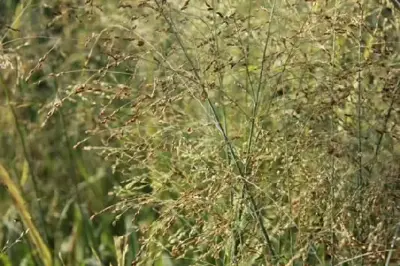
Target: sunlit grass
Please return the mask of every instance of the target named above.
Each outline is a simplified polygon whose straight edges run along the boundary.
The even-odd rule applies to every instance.
[[[10,153],[2,153],[2,162],[13,176],[21,177],[18,186],[9,191],[20,214],[25,201],[42,204],[44,212],[35,203],[27,213],[35,217],[17,239],[0,254],[5,259],[33,261],[29,254],[34,249],[23,241],[27,235],[46,265],[75,265],[89,263],[100,265],[339,265],[382,265],[396,260],[397,193],[398,129],[397,69],[387,67],[397,61],[397,18],[377,4],[351,1],[246,1],[158,1],[132,2],[89,1],[85,4],[72,0],[44,4],[40,1],[33,6],[7,3],[9,28],[4,30],[1,61],[2,93],[7,92],[8,102],[0,101],[0,110],[11,110],[0,122],[8,130],[0,132],[0,142]],[[47,245],[29,226],[35,226],[50,233]],[[5,231],[1,237],[9,241],[13,232],[5,217]],[[13,184],[4,169],[2,183]],[[37,178],[37,188],[31,186]]]

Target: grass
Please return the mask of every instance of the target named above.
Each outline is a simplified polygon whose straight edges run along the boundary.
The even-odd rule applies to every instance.
[[[26,229],[26,235],[31,239],[29,240],[33,243],[39,254],[39,256],[42,261],[44,265],[52,265],[52,259],[51,254],[49,249],[45,243],[37,229],[36,225],[33,223],[32,218],[29,211],[26,206],[26,203],[23,198],[17,186],[12,180],[4,167],[0,164],[0,171],[1,183],[8,189],[10,194],[14,201],[14,204],[18,210],[20,214]]]
[[[1,258],[4,264],[55,265],[396,265],[398,261],[398,166],[398,54],[398,10],[390,3],[370,3],[366,1],[196,1],[159,1],[127,2],[59,0],[52,4],[36,1],[21,3],[6,1],[1,9],[9,27],[2,28],[1,87],[1,111],[0,123],[6,130],[0,133],[2,171],[2,181],[10,189],[0,191],[0,196],[15,203],[16,212],[7,204],[0,204],[0,210],[4,211]],[[22,216],[23,228],[17,228],[12,216]]]

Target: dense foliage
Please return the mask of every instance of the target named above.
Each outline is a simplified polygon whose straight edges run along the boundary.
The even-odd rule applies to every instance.
[[[0,258],[3,264],[90,265],[394,265],[399,264],[400,197],[399,58],[399,11],[395,1],[336,0],[332,1],[276,0],[254,1],[181,0],[110,1],[100,0],[15,1],[8,0],[0,2],[0,126],[0,174],[3,186],[0,191],[3,231],[0,235]]]

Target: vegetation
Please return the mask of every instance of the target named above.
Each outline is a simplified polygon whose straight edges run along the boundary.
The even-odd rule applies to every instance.
[[[180,1],[160,0],[129,1],[81,0],[29,1],[5,0],[0,2],[0,208],[2,223],[0,238],[0,265],[398,265],[400,261],[400,165],[399,32],[399,8],[396,1],[331,0],[327,1],[284,0],[247,1],[185,0]]]

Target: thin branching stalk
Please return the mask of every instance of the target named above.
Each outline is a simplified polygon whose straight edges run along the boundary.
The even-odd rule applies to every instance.
[[[253,96],[253,100],[252,98],[253,106],[252,115],[250,119],[250,130],[248,140],[247,152],[246,153],[247,155],[244,172],[247,176],[251,171],[249,168],[251,163],[251,151],[253,144],[254,133],[255,127],[256,118],[258,113],[258,109],[260,104],[260,97],[261,89],[264,84],[265,79],[264,72],[265,64],[267,53],[267,49],[271,35],[271,31],[272,19],[274,14],[276,1],[274,1],[272,7],[270,11],[268,23],[267,36],[264,46],[262,57],[257,89],[255,95],[252,88]],[[244,52],[246,61],[246,72],[247,76],[246,81],[246,87],[248,87],[248,82],[253,89],[252,83],[250,79],[251,77],[248,68],[248,56],[250,52],[250,46],[247,42],[246,47]],[[242,187],[242,191],[239,202],[238,201],[239,206],[237,222],[241,221],[244,209],[243,202],[245,195],[243,188]],[[235,236],[233,252],[233,257],[235,261],[238,250],[238,245],[240,244],[242,236],[241,237],[241,232],[236,232]],[[251,26],[251,9],[252,5],[250,3],[249,8],[249,16],[247,28],[248,32],[250,32]]]
[[[400,85],[400,79],[398,80],[392,95],[390,105],[385,116],[382,129],[381,130],[379,133],[379,138],[376,145],[374,157],[372,163],[375,164],[378,158],[379,153],[381,146],[384,134],[386,133],[388,123],[392,113],[394,109],[394,105],[397,99],[398,93],[398,89]]]
[[[364,17],[363,12],[363,8],[360,2],[360,7],[361,15],[359,29],[359,44],[358,59],[357,88],[358,92],[357,93],[357,111],[358,143],[358,153],[357,155],[359,167],[358,172],[358,188],[361,189],[363,184],[362,165],[363,161],[362,154],[362,87],[361,83],[362,79],[362,70],[361,66],[362,58],[363,45],[362,45],[363,23],[362,18]]]
[[[267,231],[262,217],[255,200],[250,190],[248,181],[246,179],[244,171],[242,164],[237,156],[234,148],[223,127],[220,119],[214,105],[211,100],[208,96],[206,96],[206,101],[211,109],[215,122],[216,127],[221,133],[228,147],[234,162],[242,180],[244,184],[244,188],[246,193],[249,198],[250,204],[253,211],[257,219],[260,229],[265,241],[265,246],[269,251],[274,261],[277,259],[276,254]],[[192,69],[195,76],[198,80],[200,84],[203,94],[207,95],[205,85],[200,76],[196,67],[188,53],[180,37],[174,24],[170,18],[166,15],[162,6],[157,0],[156,3],[161,14],[167,22],[169,26],[172,30],[182,50]]]
[[[363,47],[362,43],[363,25],[364,12],[363,7],[361,2],[359,2],[360,11],[359,32],[359,40],[358,44],[359,44],[358,56],[357,77],[357,120],[358,142],[358,150],[357,154],[358,164],[358,183],[359,199],[360,208],[358,210],[361,214],[355,219],[363,220],[363,212],[364,208],[363,203],[364,203],[363,198],[364,183],[363,176],[363,160],[362,151],[363,153],[362,146],[362,84],[361,86],[362,78],[362,69],[361,65],[362,61],[362,55]],[[361,238],[363,234],[363,229],[361,225],[361,228],[357,229],[357,234],[358,238]],[[365,258],[361,257],[361,265],[364,265],[364,259]]]
[[[335,158],[332,153],[331,158],[331,169],[328,182],[330,187],[330,209],[331,207],[330,213],[331,217],[330,218],[330,222],[329,226],[330,226],[331,241],[330,248],[331,246],[330,254],[331,258],[330,259],[330,265],[333,266],[335,263],[335,252],[334,248],[335,244],[335,233],[334,229],[335,217],[335,200],[334,196],[335,192],[335,177],[336,173],[335,169],[336,165],[335,162]],[[328,145],[332,145],[331,143],[336,132],[335,129],[335,116],[334,107],[332,104],[331,109],[330,129],[329,134]],[[336,40],[337,36],[335,30],[332,33],[332,42],[331,63],[332,71],[336,61]],[[334,9],[333,22],[333,26],[337,21],[337,0],[335,0]],[[332,86],[335,81],[331,81],[330,87],[333,95]]]

